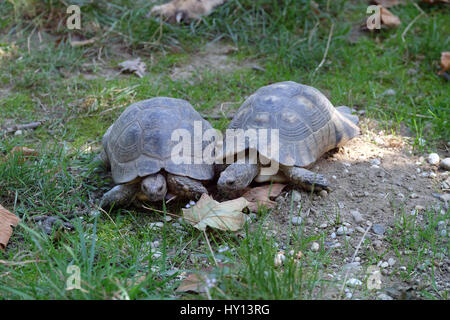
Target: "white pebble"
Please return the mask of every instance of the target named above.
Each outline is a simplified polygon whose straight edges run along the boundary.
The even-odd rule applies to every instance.
[[[337,232],[337,235],[342,235],[347,234],[349,233],[349,229],[347,228],[348,227],[342,226],[338,228],[336,232]]]
[[[448,158],[443,159],[440,164],[440,168],[445,170],[450,171],[450,157],[446,157]]]
[[[355,223],[359,224],[363,222],[365,220],[362,217],[361,213],[357,210],[351,210],[350,212],[353,217],[353,218],[355,221]]]
[[[379,166],[381,163],[381,161],[379,159],[375,158],[376,159],[372,159],[368,161],[373,165]]]
[[[301,225],[302,221],[302,217],[294,216],[296,217],[292,217],[292,221],[291,219],[293,225]]]
[[[383,268],[387,268],[389,265],[389,263],[387,262],[383,262],[379,265]]]
[[[353,278],[349,279],[346,283],[348,286],[352,287],[361,286],[362,284],[363,283],[359,280],[355,278]]]
[[[429,164],[434,165],[438,165],[440,161],[440,158],[438,154],[436,153],[431,153],[430,155],[429,153],[427,160]]]
[[[313,242],[311,246],[311,250],[314,251],[318,251],[320,249],[320,245],[316,242]]]
[[[351,299],[352,297],[352,293],[351,292],[347,292],[346,294],[346,298]]]
[[[322,224],[318,227],[322,229],[327,228],[328,224],[327,226],[327,223],[324,223]]]
[[[16,136],[24,134],[23,133],[23,131],[22,130],[19,130],[15,131],[14,135]]]
[[[389,258],[388,261],[389,266],[394,266],[396,262],[396,260],[392,258]]]
[[[337,238],[336,237],[336,233],[332,232],[334,233],[331,233],[330,237],[333,239]]]
[[[360,262],[361,258],[360,260],[360,257],[355,257],[354,261],[356,262]]]

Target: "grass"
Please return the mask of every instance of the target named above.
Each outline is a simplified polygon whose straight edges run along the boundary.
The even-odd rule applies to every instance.
[[[290,226],[292,231],[287,239],[276,240],[264,225],[272,213],[264,210],[258,213],[258,222],[250,225],[242,234],[208,233],[214,253],[213,257],[202,234],[188,224],[176,229],[171,222],[156,231],[149,230],[149,223],[162,220],[160,213],[131,208],[96,214],[96,198],[109,188],[111,180],[93,169],[89,164],[100,146],[101,137],[109,126],[130,103],[158,95],[188,99],[201,113],[217,114],[219,105],[228,101],[236,110],[247,96],[263,85],[284,80],[293,80],[317,87],[328,96],[334,105],[348,105],[379,121],[382,126],[396,134],[404,123],[412,134],[416,152],[421,153],[443,148],[450,134],[448,84],[436,75],[440,53],[449,47],[448,7],[421,5],[426,14],[415,22],[402,41],[401,36],[407,24],[420,13],[411,2],[391,9],[403,22],[400,28],[362,36],[353,44],[347,41],[352,28],[365,18],[366,3],[351,1],[318,1],[319,11],[312,11],[310,1],[230,0],[208,17],[188,25],[171,25],[144,18],[151,7],[151,3],[122,0],[106,1],[71,1],[82,6],[82,31],[69,31],[64,27],[65,7],[60,1],[45,0],[27,8],[28,1],[9,1],[0,3],[0,125],[44,120],[44,126],[19,136],[3,136],[0,140],[0,152],[7,155],[14,146],[28,146],[39,150],[39,156],[23,163],[14,157],[0,162],[0,203],[15,212],[24,221],[15,230],[7,249],[0,254],[1,260],[14,261],[31,260],[35,262],[13,266],[0,264],[0,296],[5,299],[104,299],[119,298],[142,299],[179,299],[180,274],[202,271],[218,281],[209,293],[213,299],[292,299],[343,298],[333,292],[340,290],[341,280],[326,276],[336,263],[333,249],[310,251],[311,242],[326,242],[325,230],[306,236],[301,226]],[[389,253],[395,252],[406,271],[398,271],[401,278],[406,282],[421,270],[429,277],[432,289],[423,290],[426,298],[448,299],[448,293],[435,290],[434,267],[448,256],[448,237],[442,237],[437,229],[439,221],[449,221],[449,211],[428,210],[421,222],[399,207],[395,228],[389,238]],[[235,64],[250,62],[259,65],[264,71],[246,68],[223,72],[197,71],[192,81],[170,79],[171,70],[186,63],[210,41],[231,44],[239,49],[229,57]],[[72,223],[76,230],[47,235],[28,219],[36,215],[54,215]],[[128,56],[141,56],[148,66],[148,72],[142,79],[131,75],[117,75],[116,64]],[[82,290],[67,290],[68,266],[80,267]],[[363,246],[372,265],[384,258],[374,251],[369,240]],[[93,46],[71,47],[70,38],[98,39]],[[274,257],[282,249],[287,257],[283,268],[274,267]],[[321,68],[314,72],[323,58],[331,26],[334,26],[327,58]],[[166,211],[181,215],[181,204],[171,204]],[[227,119],[210,121],[218,129],[226,129]],[[361,298],[375,298],[373,291],[363,290]],[[300,261],[287,253],[302,251],[304,256]],[[203,295],[182,294],[183,298],[204,299]],[[157,255],[150,248],[155,241],[159,242]],[[387,89],[395,89],[395,96],[383,95]],[[343,249],[350,257],[353,249],[346,245]],[[340,215],[329,219],[340,225]],[[86,75],[97,75],[95,79],[86,80]],[[215,267],[214,258],[219,260],[221,267]]]

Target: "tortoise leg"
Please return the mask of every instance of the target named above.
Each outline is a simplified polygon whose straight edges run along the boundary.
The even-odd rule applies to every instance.
[[[326,189],[329,190],[329,183],[324,176],[300,167],[281,167],[281,169],[293,184],[300,186],[305,189],[318,191]]]
[[[204,186],[200,181],[184,176],[180,176],[171,174],[167,174],[167,180],[169,191],[175,195],[179,196],[183,198],[192,199],[196,199],[200,198],[203,193],[208,193],[207,189]]]
[[[226,168],[226,170],[221,173],[218,181],[217,186],[219,190],[225,192],[229,192],[243,189],[249,185],[257,175],[259,171],[259,164],[243,163],[233,163]]]
[[[100,203],[100,207],[104,209],[109,208],[114,204],[116,206],[121,206],[126,205],[131,203],[139,190],[140,183],[136,183],[132,184],[124,184],[116,186],[106,193],[103,196]]]

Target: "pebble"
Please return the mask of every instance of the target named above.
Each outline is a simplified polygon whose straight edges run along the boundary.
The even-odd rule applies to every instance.
[[[149,225],[150,229],[154,229],[163,227],[164,225],[164,223],[162,222],[155,222],[153,223],[149,223]]]
[[[320,225],[319,228],[324,229],[328,227],[327,223],[324,223]]]
[[[174,223],[173,222],[172,227],[179,229],[182,229],[184,227],[180,224],[178,223]]]
[[[314,251],[318,251],[320,249],[320,245],[316,242],[313,242],[311,246],[311,250]]]
[[[373,165],[379,166],[381,163],[381,161],[379,159],[375,158],[376,159],[372,159],[368,161]]]
[[[14,135],[16,136],[24,134],[23,133],[23,131],[22,130],[19,130],[15,131]]]
[[[390,296],[386,294],[382,293],[378,295],[378,299],[381,300],[392,300],[394,299]]]
[[[302,196],[300,192],[296,190],[293,190],[292,193],[292,195],[291,195],[294,202],[300,202],[302,198]]]
[[[440,168],[445,170],[450,171],[450,157],[448,157],[444,159],[440,162]]]
[[[373,232],[379,235],[383,235],[385,233],[386,229],[383,225],[379,224],[374,224],[372,227]]]
[[[353,287],[361,286],[362,284],[363,283],[359,280],[355,278],[350,278],[352,279],[349,279],[346,283],[348,286]]]
[[[350,233],[349,230],[350,229],[344,226],[342,226],[338,228],[336,232],[337,232],[337,235],[342,235],[346,234],[345,235]]]
[[[430,155],[429,153],[427,160],[429,164],[434,165],[438,165],[440,161],[439,155],[436,153],[431,153]]]
[[[392,258],[389,258],[388,261],[389,266],[394,266],[396,262],[396,260]]]
[[[283,252],[279,252],[275,255],[274,262],[275,267],[280,267],[284,262],[286,258]]]
[[[173,218],[169,216],[166,216],[165,219],[166,222],[169,222],[173,220]]]
[[[361,233],[365,233],[365,229],[359,226],[358,226],[354,229],[357,229],[355,230]]]
[[[415,199],[419,197],[416,193],[412,193],[412,195],[411,193],[409,197],[412,199]]]
[[[360,257],[355,257],[354,261],[356,262],[360,262],[361,258],[360,260]]]
[[[376,249],[380,249],[382,246],[382,242],[379,240],[375,240],[374,242],[373,240],[373,245]]]
[[[379,265],[383,268],[387,268],[389,265],[389,263],[387,262],[383,262]]]
[[[326,197],[328,194],[329,193],[325,190],[321,190],[319,193],[320,196],[322,197]]]
[[[365,220],[362,217],[361,213],[357,210],[351,210],[350,212],[355,222],[355,223],[360,224]]]
[[[350,292],[348,292],[344,295],[346,295],[346,298],[351,299],[352,297],[352,293]]]
[[[301,225],[303,219],[301,218],[303,217],[295,216],[293,217],[292,217],[291,221],[293,225]]]
[[[384,95],[388,96],[392,96],[396,95],[396,91],[393,89],[388,89],[384,91],[383,94]]]
[[[334,233],[331,233],[330,237],[333,239],[337,238],[336,237],[336,233],[332,232]]]

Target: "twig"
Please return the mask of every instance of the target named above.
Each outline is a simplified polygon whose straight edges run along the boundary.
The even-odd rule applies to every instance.
[[[358,252],[358,251],[360,248],[363,241],[364,240],[367,233],[370,229],[372,225],[369,225],[365,231],[359,243],[358,244],[352,257],[351,263],[353,263]],[[340,296],[342,296],[342,291],[343,293],[344,289],[348,275],[350,271],[350,268],[346,273],[344,278],[342,286],[340,292]]]
[[[211,246],[205,230],[203,230],[204,235],[208,246],[214,260],[215,264],[218,267],[219,266],[216,259]]]
[[[29,260],[21,261],[17,262],[13,261],[0,260],[0,264],[3,264],[9,266],[22,265],[30,263],[32,263],[47,262],[47,260]]]
[[[327,44],[324,55],[322,60],[318,66],[314,71],[313,74],[314,74],[321,68],[325,61],[327,56],[331,40],[333,32],[334,26],[334,22],[331,26],[329,35],[328,39]]]
[[[405,36],[408,31],[411,27],[421,16],[425,15],[425,11],[424,13],[423,11],[411,21],[405,29],[401,36],[403,42],[405,42]]]
[[[15,131],[19,130],[23,130],[34,129],[41,125],[43,121],[37,121],[39,122],[34,122],[26,124],[19,125],[15,125],[12,127],[7,128],[5,132],[6,134],[15,132]]]

